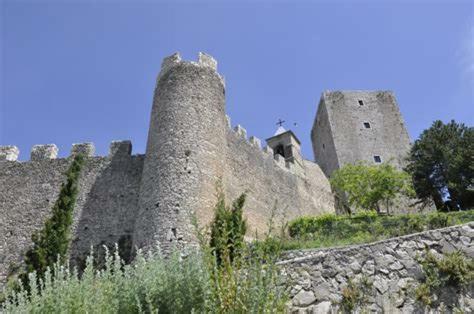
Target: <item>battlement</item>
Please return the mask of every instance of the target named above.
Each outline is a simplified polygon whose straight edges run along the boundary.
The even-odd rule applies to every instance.
[[[15,146],[0,146],[0,161],[16,161],[19,155],[19,149]]]
[[[206,67],[210,68],[216,72],[221,80],[221,81],[225,88],[225,81],[224,77],[217,72],[217,61],[211,56],[205,53],[201,52],[198,53],[198,62],[192,61],[188,61],[182,60],[180,53],[176,51],[176,53],[164,58],[162,62],[160,72],[158,76],[157,81],[173,68],[178,65],[183,64],[191,64],[200,67]]]
[[[36,161],[46,159],[56,159],[58,154],[58,147],[54,144],[47,144],[43,145],[34,145],[32,148],[30,156],[30,160],[32,161]]]
[[[36,144],[31,149],[29,161],[35,162],[45,160],[57,159],[59,148],[54,144]],[[108,158],[130,156],[132,152],[132,143],[128,140],[121,141],[112,141],[109,146]],[[84,143],[77,143],[73,144],[69,156],[75,156],[80,153],[87,157],[102,157],[100,156],[95,156],[95,146],[93,143],[88,142]],[[18,161],[20,150],[15,146],[0,146],[0,161],[9,161],[14,162]]]
[[[264,158],[272,158],[275,164],[282,169],[287,170],[295,174],[299,174],[295,166],[292,162],[285,161],[284,157],[278,154],[274,154],[273,149],[267,145],[262,148],[261,140],[257,137],[253,136],[247,137],[247,133],[246,129],[239,124],[232,128],[231,119],[227,114],[226,119],[228,128],[237,138],[245,141],[249,145],[257,149],[261,153]]]

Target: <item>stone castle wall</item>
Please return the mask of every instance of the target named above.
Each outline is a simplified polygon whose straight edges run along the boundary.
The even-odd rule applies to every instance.
[[[143,165],[143,155],[130,156],[131,144],[127,141],[112,143],[108,157],[93,157],[93,146],[86,144],[74,145],[73,154],[79,151],[85,152],[87,156],[79,181],[79,193],[74,213],[74,220],[71,247],[71,259],[73,263],[80,262],[90,250],[91,245],[98,247],[102,245],[111,246],[115,243],[120,243],[124,251],[131,250],[131,242],[137,210],[138,195]],[[26,252],[31,246],[31,235],[42,228],[46,219],[50,216],[52,207],[57,198],[61,184],[65,179],[64,175],[70,164],[72,158],[50,158],[54,156],[36,153],[45,146],[36,146],[32,152],[31,160],[23,162],[9,160],[0,161],[0,286],[4,283],[11,267],[20,265]]]
[[[275,215],[275,224],[282,220],[287,221],[303,215],[316,215],[324,213],[334,213],[334,199],[329,182],[317,164],[304,159],[302,168],[293,163],[286,162],[278,155],[274,156],[273,152],[268,146],[262,150],[260,140],[252,136],[248,139],[244,128],[239,125],[232,129],[230,129],[230,118],[227,133],[226,168],[224,178],[225,191],[229,202],[237,197],[243,192],[247,192],[247,199],[244,211],[249,224],[250,236],[254,235],[256,229],[260,235],[266,230],[270,216]]]
[[[248,222],[249,236],[265,232],[275,206],[278,218],[291,219],[301,215],[314,215],[326,212],[334,212],[334,201],[328,181],[317,164],[306,160],[298,168],[292,163],[287,163],[277,154],[275,158],[271,149],[262,150],[260,141],[254,137],[247,139],[245,130],[239,126],[233,131],[230,127],[230,119],[225,116],[225,84],[217,69],[217,63],[210,57],[201,53],[198,62],[181,61],[178,54],[165,58],[158,78],[151,116],[146,154],[131,156],[131,142],[113,142],[108,157],[94,157],[94,146],[82,144],[73,146],[72,154],[83,153],[88,156],[80,180],[80,193],[74,213],[74,228],[71,249],[72,262],[80,262],[92,246],[119,244],[126,252],[136,247],[147,248],[159,241],[163,249],[167,250],[176,245],[186,245],[195,241],[191,221],[193,214],[203,226],[211,221],[216,200],[216,184],[221,179],[229,202],[243,192],[248,192],[248,200],[244,209]],[[42,228],[56,199],[71,158],[57,159],[57,148],[53,145],[40,145],[33,148],[30,161],[17,162],[18,148],[10,146],[0,148],[0,282],[4,281],[10,265],[19,263],[30,246],[33,232]]]
[[[366,280],[373,285],[368,285],[367,301],[358,308],[358,312],[397,313],[423,313],[425,309],[423,304],[415,300],[415,287],[423,277],[423,272],[417,258],[424,256],[426,250],[430,250],[433,254],[439,257],[443,254],[459,250],[463,252],[467,258],[474,259],[474,223],[471,223],[394,238],[369,244],[337,248],[305,250],[286,252],[279,264],[284,268],[290,288],[292,311],[298,313],[338,313],[342,299],[342,290],[347,286],[350,279],[359,291],[363,288],[362,282]],[[474,310],[474,281],[464,292],[453,288],[445,287],[439,301],[444,303],[445,310],[440,312],[452,313],[454,307],[469,313]]]

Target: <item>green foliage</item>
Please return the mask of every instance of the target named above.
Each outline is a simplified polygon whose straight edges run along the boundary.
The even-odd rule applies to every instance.
[[[74,157],[70,166],[65,174],[66,178],[65,182],[61,186],[58,198],[53,207],[51,217],[46,220],[43,228],[32,236],[33,247],[27,251],[25,258],[25,269],[17,276],[23,281],[28,280],[28,273],[35,271],[38,277],[41,278],[48,268],[55,264],[58,259],[62,263],[66,262],[67,253],[70,242],[70,230],[73,220],[73,212],[78,192],[78,184],[79,176],[84,162],[84,158],[81,154]]]
[[[426,305],[430,306],[438,300],[438,295],[441,288],[452,287],[459,289],[465,289],[474,279],[474,260],[471,258],[466,258],[461,251],[457,251],[443,255],[443,256],[440,260],[429,251],[427,251],[424,258],[419,261],[421,265],[425,276],[423,282],[416,288],[415,292],[417,299]]]
[[[217,202],[215,209],[215,217],[210,227],[211,231],[209,245],[205,242],[205,237],[200,234],[201,247],[208,250],[206,262],[210,271],[210,291],[213,301],[212,312],[221,313],[260,313],[283,312],[286,299],[278,270],[275,264],[281,245],[279,241],[268,234],[263,241],[247,244],[243,241],[246,230],[246,224],[241,212],[245,202],[245,193],[235,200],[230,208],[225,205],[225,198],[222,190],[218,185]]]
[[[474,180],[474,127],[468,127],[461,123],[457,123],[453,120],[446,124],[439,120],[434,122],[430,128],[423,131],[412,147],[408,159],[407,171],[411,174],[417,196],[425,202],[433,200],[438,210],[453,209],[466,209],[474,206],[474,191],[472,187]],[[450,201],[445,205],[443,199],[447,191],[449,195]]]
[[[367,303],[367,300],[370,295],[373,294],[372,291],[373,283],[369,281],[367,277],[362,277],[361,281],[356,283],[351,280],[348,281],[347,286],[344,287],[341,292],[342,298],[340,305],[343,313],[353,313],[357,308],[362,306]]]
[[[242,194],[233,202],[231,207],[226,206],[224,194],[220,188],[218,188],[218,198],[217,203],[214,209],[214,219],[211,225],[211,234],[210,245],[217,258],[219,264],[226,255],[230,260],[232,262],[242,250],[244,243],[244,237],[247,229],[246,222],[243,217],[243,207],[245,203],[246,193]]]
[[[443,228],[452,225],[451,221],[452,217],[449,215],[444,213],[438,212],[436,213],[431,213],[427,215],[428,224],[428,228],[431,229]]]
[[[291,221],[288,225],[288,233],[290,238],[283,242],[284,249],[290,249],[322,247],[364,243],[380,240],[392,237],[405,235],[422,231],[450,226],[467,222],[474,221],[474,210],[462,211],[445,213],[439,212],[434,212],[426,214],[404,214],[391,216],[385,215],[379,215],[375,212],[367,211],[363,211],[353,215],[339,215],[329,214],[313,217],[301,217]]]
[[[338,194],[340,199],[346,199],[349,206],[359,209],[368,210],[373,210],[380,212],[382,207],[389,209],[395,199],[401,195],[410,197],[414,196],[414,192],[409,175],[403,171],[399,171],[393,166],[387,163],[379,165],[370,165],[361,162],[353,164],[348,164],[337,170],[332,175],[330,181],[333,188]]]
[[[106,249],[105,265],[99,270],[95,269],[92,251],[87,261],[85,271],[80,278],[76,270],[72,271],[57,262],[52,271],[48,268],[40,280],[34,272],[29,274],[29,286],[18,290],[8,290],[6,301],[0,309],[1,313],[48,313],[52,312],[71,313],[235,313],[283,313],[287,299],[279,269],[275,264],[278,245],[275,239],[265,239],[266,245],[249,245],[242,241],[238,246],[224,238],[219,241],[233,245],[233,251],[228,249],[228,244],[217,256],[215,248],[210,246],[205,233],[197,231],[202,249],[188,251],[186,255],[179,251],[166,258],[160,254],[159,247],[145,255],[139,251],[133,263],[128,265],[119,257],[117,244],[115,254],[111,257]],[[237,211],[243,207],[244,197],[239,197],[232,207]],[[239,219],[231,220],[236,226],[240,225]],[[217,203],[222,205],[223,197]],[[220,235],[230,235],[231,231]]]
[[[208,282],[206,276],[206,271],[200,257],[196,254],[192,254],[183,260],[177,253],[173,255],[168,259],[164,259],[156,250],[145,256],[140,252],[133,265],[124,265],[117,252],[112,257],[107,253],[105,266],[101,271],[94,270],[94,263],[92,255],[88,258],[86,268],[80,278],[76,271],[70,271],[56,262],[52,270],[47,270],[41,283],[41,290],[35,283],[37,279],[34,272],[29,274],[29,287],[18,292],[11,293],[2,310],[6,313],[51,313],[55,312],[70,313],[124,313],[155,312],[159,309],[163,313],[182,312],[190,313],[194,309],[201,312],[205,309],[205,301]]]

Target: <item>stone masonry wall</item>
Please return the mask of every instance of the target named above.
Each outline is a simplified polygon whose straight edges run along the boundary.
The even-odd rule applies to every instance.
[[[278,155],[274,158],[273,151],[267,147],[262,151],[260,140],[252,136],[248,139],[244,128],[239,125],[232,129],[230,127],[230,121],[228,117],[226,168],[224,182],[228,203],[244,192],[247,192],[247,199],[244,210],[249,226],[248,231],[248,236],[254,236],[257,229],[259,235],[266,231],[270,216],[275,215],[276,224],[283,219],[287,221],[303,215],[316,215],[324,213],[334,213],[334,199],[329,182],[317,164],[310,161],[304,160],[302,169],[294,164],[286,162]]]
[[[389,91],[336,91],[336,92],[323,92],[320,103],[324,103],[327,114],[316,117],[313,129],[315,135],[319,134],[324,135],[324,129],[330,128],[329,138],[322,140],[327,144],[333,140],[335,147],[335,153],[320,154],[321,147],[315,146],[315,155],[318,163],[323,165],[332,163],[335,157],[340,166],[362,160],[373,163],[375,155],[381,156],[382,161],[391,161],[400,168],[404,165],[404,159],[410,148],[410,139],[394,95]],[[370,128],[365,128],[364,123],[370,123]],[[363,101],[363,105],[359,105],[359,101]]]
[[[358,289],[363,289],[362,283],[366,280],[370,283],[367,301],[356,310],[381,313],[422,313],[427,311],[421,303],[416,301],[414,291],[416,286],[423,277],[423,273],[417,258],[423,256],[427,249],[439,257],[444,253],[460,250],[470,259],[474,258],[474,222],[471,223],[394,238],[369,244],[337,248],[305,250],[286,252],[280,263],[284,270],[291,288],[291,308],[294,313],[336,313],[341,309],[339,305],[342,300],[342,290],[348,285],[348,281],[352,279]],[[448,313],[452,312],[454,307],[462,310],[466,313],[471,313],[474,309],[474,282],[462,293],[454,289],[446,288],[439,300],[444,303],[444,308]]]
[[[93,157],[93,146],[89,144],[80,144],[73,147],[73,154],[82,151],[88,154],[80,179],[79,195],[74,212],[74,221],[71,248],[71,259],[73,263],[82,262],[83,256],[89,252],[91,246],[112,245],[118,242],[126,254],[131,248],[131,242],[136,214],[139,184],[141,177],[144,156],[131,156],[131,143],[126,141],[111,143],[109,157]],[[31,161],[20,162],[13,160],[0,160],[0,287],[4,284],[10,268],[21,263],[25,253],[31,246],[31,235],[42,228],[58,195],[61,183],[65,180],[64,174],[71,162],[71,158],[51,159],[54,155],[38,152],[53,151],[41,148],[33,149]]]
[[[389,91],[327,91],[322,94],[318,110],[311,133],[313,148],[315,159],[329,178],[333,171],[347,164],[362,161],[375,165],[374,156],[379,156],[382,162],[388,162],[400,169],[402,169],[406,163],[405,159],[410,149],[410,139],[393,92]],[[402,213],[432,209],[428,207],[414,206],[418,200],[401,197],[397,202],[397,206],[391,206],[388,210],[393,213]],[[369,123],[369,128],[365,128],[365,123]],[[382,206],[383,211],[388,209]],[[343,210],[338,206],[338,210]]]
[[[157,82],[150,121],[143,175],[140,188],[139,211],[134,238],[134,245],[146,248],[154,247],[158,240],[164,252],[172,250],[175,246],[182,247],[196,243],[195,231],[192,225],[193,214],[201,221],[213,216],[212,209],[215,203],[215,185],[219,177],[223,176],[225,149],[225,91],[224,80],[217,71],[217,62],[209,56],[200,52],[198,62],[183,61],[177,53],[164,59]]]

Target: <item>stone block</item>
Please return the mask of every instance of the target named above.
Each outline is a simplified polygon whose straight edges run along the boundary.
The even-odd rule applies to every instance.
[[[199,54],[198,61],[201,66],[206,66],[211,68],[215,70],[217,70],[217,61],[211,56],[205,53],[199,52]]]
[[[15,161],[18,159],[19,153],[19,149],[15,146],[0,146],[0,161]]]
[[[131,141],[127,140],[123,140],[125,141],[112,141],[109,147],[109,156],[112,157],[117,157],[130,156],[132,151],[132,145]]]
[[[234,129],[234,130],[237,134],[239,136],[242,138],[246,139],[247,137],[247,133],[246,129],[244,129],[241,125],[237,125]]]
[[[265,146],[263,150],[264,153],[271,155],[275,154],[274,153],[272,148],[268,146]]]
[[[75,143],[77,144],[73,144],[71,151],[71,156],[75,156],[79,154],[83,154],[86,157],[90,157],[94,156],[95,152],[95,147],[93,143]]]
[[[54,144],[47,144],[43,145],[34,145],[32,148],[30,158],[31,161],[36,161],[48,159],[53,159],[57,158],[58,152],[58,147]]]
[[[260,149],[261,149],[261,140],[258,138],[254,136],[252,136],[249,138],[249,142],[254,146]]]
[[[296,294],[293,299],[293,304],[296,306],[308,306],[315,302],[316,300],[316,298],[313,292],[311,291],[302,290]]]

